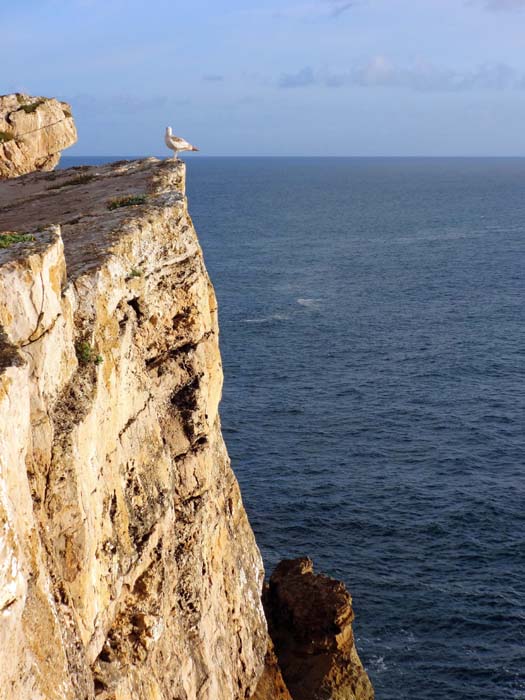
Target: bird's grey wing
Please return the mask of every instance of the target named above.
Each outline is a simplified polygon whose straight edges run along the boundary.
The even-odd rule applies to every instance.
[[[175,146],[183,146],[188,145],[188,142],[184,139],[180,137],[172,136],[170,137],[171,143]]]

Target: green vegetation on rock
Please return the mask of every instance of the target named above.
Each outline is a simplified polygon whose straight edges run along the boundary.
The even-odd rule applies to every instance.
[[[31,234],[23,233],[0,233],[0,249],[9,247],[13,244],[21,242],[25,242],[34,241],[35,237]]]
[[[40,100],[30,104],[22,104],[19,109],[20,110],[24,111],[26,114],[30,114],[35,112],[39,106],[43,104],[45,100]]]
[[[95,355],[95,350],[87,341],[81,341],[76,344],[75,348],[77,357],[80,363],[85,364],[93,363],[97,365],[101,364],[104,360],[100,354]]]
[[[64,182],[59,183],[51,186],[47,189],[60,189],[67,186],[76,186],[86,184],[93,180],[96,176],[93,174],[83,174],[85,175],[80,175],[73,178]]]
[[[147,199],[147,195],[145,193],[140,195],[129,195],[112,199],[108,202],[107,207],[110,210],[114,210],[123,207],[131,206],[140,205],[145,203]]]

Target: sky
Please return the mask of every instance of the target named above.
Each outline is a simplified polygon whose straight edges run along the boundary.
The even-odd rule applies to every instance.
[[[525,156],[525,0],[245,0],[35,0],[0,2],[0,94],[17,92],[56,97],[71,103],[80,138],[66,155],[167,155],[162,136],[167,125],[210,155],[469,156]]]

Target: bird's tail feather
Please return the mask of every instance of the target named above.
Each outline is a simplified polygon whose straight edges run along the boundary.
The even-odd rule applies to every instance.
[[[197,147],[193,146],[192,149],[192,151],[199,151],[199,149]]]

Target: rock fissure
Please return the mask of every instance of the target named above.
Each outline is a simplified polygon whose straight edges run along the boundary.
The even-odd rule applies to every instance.
[[[123,436],[126,432],[140,417],[143,412],[148,409],[151,400],[151,396],[146,403],[140,408],[136,414],[129,418],[124,427],[119,431],[118,435],[118,439],[121,440]]]
[[[42,129],[39,127],[28,131],[19,131],[17,135],[18,138],[23,138],[39,132]],[[51,128],[58,125],[66,123],[66,117],[57,121],[46,124],[46,127]],[[11,117],[17,112],[24,111],[19,109],[10,113],[5,117],[8,122],[11,123]]]
[[[48,328],[44,328],[38,336],[34,337],[35,333],[37,333],[39,327],[44,315],[43,310],[41,310],[38,315],[37,326],[35,329],[34,333],[29,336],[29,340],[23,343],[19,346],[21,351],[30,346],[33,345],[43,338],[44,336],[53,332],[55,324],[58,322],[61,317],[61,314],[58,314],[56,318],[52,322]]]

